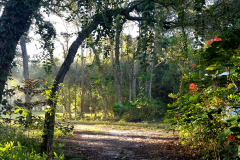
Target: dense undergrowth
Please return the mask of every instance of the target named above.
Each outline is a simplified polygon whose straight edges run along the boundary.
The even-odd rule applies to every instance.
[[[222,159],[226,160],[233,159],[238,159],[240,156],[240,119],[239,104],[240,100],[239,83],[240,78],[239,69],[240,54],[239,45],[239,29],[233,27],[226,30],[220,35],[215,35],[213,41],[208,42],[208,47],[203,51],[199,52],[202,59],[201,64],[189,66],[191,68],[191,72],[183,75],[181,89],[178,94],[169,94],[172,98],[177,99],[173,104],[169,105],[168,116],[167,118],[171,121],[173,126],[172,130],[180,133],[182,144],[190,145],[193,148],[198,149],[201,154],[203,159]]]
[[[24,159],[33,160],[47,160],[51,159],[58,160],[63,160],[64,158],[62,148],[65,144],[65,140],[67,137],[68,132],[64,130],[64,127],[61,128],[60,122],[57,128],[54,133],[54,139],[53,150],[51,154],[49,155],[41,152],[41,147],[43,131],[43,121],[40,117],[36,118],[39,120],[26,127],[24,123],[19,123],[17,116],[16,119],[1,118],[0,129],[0,159],[9,160],[26,160]]]

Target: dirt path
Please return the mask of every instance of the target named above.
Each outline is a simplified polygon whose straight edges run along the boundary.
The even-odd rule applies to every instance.
[[[196,153],[185,150],[181,146],[177,145],[177,135],[167,134],[163,129],[156,131],[152,130],[136,129],[129,128],[126,126],[122,128],[117,127],[117,128],[109,126],[103,126],[87,124],[78,124],[75,129],[73,136],[70,136],[67,141],[65,148],[65,155],[66,159],[73,160],[81,159],[82,160],[123,160],[121,159],[130,160],[167,160],[198,159],[194,154]]]

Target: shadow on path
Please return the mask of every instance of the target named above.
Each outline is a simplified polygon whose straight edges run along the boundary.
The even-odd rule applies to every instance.
[[[100,131],[86,131],[86,125],[78,125],[74,132],[73,136],[70,135],[65,147],[65,157],[70,160],[74,158],[74,160],[78,159],[85,160],[123,160],[121,159],[130,160],[185,160],[192,159],[196,160],[199,158],[193,155],[196,153],[186,150],[181,146],[177,144],[178,136],[171,134],[166,134],[164,131],[160,132],[151,131],[143,130],[145,131],[127,130],[118,130],[105,127],[95,126]],[[93,127],[90,124],[89,127]]]

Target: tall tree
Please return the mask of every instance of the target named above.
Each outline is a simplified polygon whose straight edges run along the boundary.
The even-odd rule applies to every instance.
[[[103,72],[103,71],[100,60],[99,55],[100,57],[100,55],[94,46],[92,46],[92,49],[94,53],[96,61],[97,67],[98,65],[98,69],[99,75]],[[101,81],[99,81],[99,87],[102,97],[103,106],[104,110],[104,116],[106,116],[107,109],[106,98],[105,94],[104,93],[103,86]]]
[[[115,77],[114,70],[114,51],[113,42],[112,38],[109,38],[111,53],[110,52],[111,56],[110,54],[111,63],[112,77]],[[112,85],[114,85],[114,81],[112,81]]]
[[[75,121],[77,117],[77,92],[78,78],[79,76],[77,72],[78,60],[77,58],[76,63],[76,71],[75,84],[75,88],[74,86],[75,90],[74,88],[75,94]]]
[[[121,98],[121,78],[122,80],[121,76],[120,63],[119,57],[120,53],[119,49],[120,43],[120,39],[122,27],[122,24],[120,22],[120,16],[117,17],[116,29],[116,33],[115,48],[115,63],[117,67],[116,71],[117,87],[117,101],[118,103],[122,103]]]
[[[31,23],[32,18],[33,14],[38,12],[40,6],[40,2],[42,2],[41,6],[45,7],[49,11],[65,11],[68,6],[71,11],[74,2],[79,2],[75,4],[83,7],[87,5],[88,8],[92,9],[96,7],[96,14],[89,19],[87,19],[83,25],[81,32],[78,32],[78,35],[76,39],[68,49],[68,54],[57,74],[52,88],[51,98],[48,101],[48,105],[51,106],[50,111],[46,112],[45,119],[43,141],[42,146],[42,150],[46,152],[50,151],[53,141],[53,136],[55,117],[56,102],[57,100],[56,93],[58,90],[60,82],[61,84],[65,76],[71,65],[79,47],[82,43],[94,30],[98,29],[99,33],[98,36],[103,36],[105,32],[111,30],[113,20],[118,14],[122,15],[126,18],[124,19],[141,21],[143,17],[133,17],[128,14],[134,10],[134,9],[140,12],[149,1],[136,1],[130,2],[123,8],[121,7],[122,2],[120,1],[113,4],[103,1],[111,8],[105,7],[101,7],[106,5],[101,5],[102,1],[76,1],[78,0],[66,1],[58,0],[54,1],[26,0],[22,1],[16,0],[9,0],[5,2],[5,7],[2,15],[0,19],[1,26],[0,35],[0,68],[2,72],[0,74],[0,97],[2,97],[5,83],[7,80],[7,76],[9,72],[15,53],[16,46],[20,38],[24,32],[28,30]],[[90,5],[96,2],[96,5],[92,6]],[[114,6],[118,7],[113,9],[111,6]],[[82,7],[79,7],[79,10],[82,10]],[[98,27],[100,24],[102,28],[98,28]],[[91,10],[86,10],[89,11],[89,16]],[[76,13],[77,11],[71,12]]]
[[[27,52],[26,43],[23,35],[20,39],[20,44],[22,52],[23,62],[23,70],[24,80],[27,81],[29,80],[29,75],[28,60],[28,56]],[[30,104],[31,100],[30,93],[28,89],[26,87],[25,99],[25,103],[28,104],[26,103]],[[25,105],[30,107],[28,108],[27,108],[30,112],[29,116],[27,116],[27,122],[29,123],[26,123],[26,127],[31,123],[32,119],[31,117],[32,111],[31,105],[27,105]]]
[[[8,2],[7,0],[0,20],[0,25],[1,23],[0,30],[0,70],[1,68],[0,77],[0,99],[2,99],[3,92],[5,84],[12,63],[15,55],[15,50],[17,45],[20,38],[23,34],[24,32],[28,31],[29,28],[31,24],[31,19],[33,15],[34,12],[38,10],[40,2],[40,0],[27,0],[23,1],[15,0],[9,0]]]
[[[84,102],[85,92],[84,77],[84,47],[82,44],[81,51],[81,87],[82,91],[81,98],[81,111],[82,119],[84,117],[83,113],[84,115]]]
[[[23,35],[20,39],[20,44],[22,52],[23,62],[23,73],[25,81],[27,81],[29,79],[29,75],[28,62],[28,56],[27,52],[26,43]],[[26,92],[25,101],[26,103],[30,103],[30,96],[28,92]]]

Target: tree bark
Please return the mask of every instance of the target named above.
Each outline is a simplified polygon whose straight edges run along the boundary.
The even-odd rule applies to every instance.
[[[138,62],[137,60],[134,64],[133,69],[133,92],[134,100],[136,100],[137,96],[136,90],[137,86],[137,80],[136,78],[138,70]],[[139,55],[139,53],[141,42],[141,24],[139,21],[139,31],[138,44],[136,53],[134,55],[134,60],[135,58],[135,57]]]
[[[151,67],[151,77],[149,87],[149,99],[151,99],[152,85],[152,81],[153,77],[152,76],[153,72],[153,68],[154,62],[153,61],[150,63]]]
[[[75,89],[75,121],[77,117],[77,83],[78,85],[77,80],[78,76],[77,71],[78,60],[77,58],[76,65],[76,71],[75,84],[76,84]]]
[[[65,116],[65,109],[66,111],[65,106],[65,102],[62,104],[64,104],[63,107],[63,119]],[[64,86],[62,89],[62,97],[64,98]],[[64,101],[65,101],[66,100],[64,100]]]
[[[83,115],[84,113],[84,99],[85,93],[84,78],[84,50],[82,45],[81,52],[81,86],[82,90],[81,101],[81,112],[82,118],[85,116]]]
[[[112,39],[110,37],[109,41],[110,39],[111,53],[111,63],[112,71],[112,75],[115,79],[114,68],[114,54],[113,50],[114,50],[112,43]],[[114,85],[114,80],[112,80],[112,85]]]
[[[129,101],[133,100],[132,99],[132,80],[131,73],[129,73]],[[132,68],[131,66],[131,71],[129,72],[132,72]]]
[[[20,44],[22,52],[23,62],[23,73],[25,81],[27,81],[29,79],[29,75],[28,62],[28,56],[27,52],[26,43],[24,38],[23,35],[20,39]],[[26,92],[25,101],[26,103],[30,103],[30,96],[28,92]]]
[[[130,64],[129,68],[130,66],[129,79],[129,83],[128,81],[129,85],[129,102],[132,101],[132,81],[133,67],[133,65],[135,64],[130,62],[130,58],[129,53],[130,55],[129,51],[128,51],[130,46],[129,45],[127,41],[127,46],[125,47],[127,47],[128,61],[129,65]],[[133,60],[134,62],[134,59]]]
[[[1,17],[0,20],[0,70],[1,68],[0,77],[0,101],[2,98],[3,92],[6,81],[15,55],[15,50],[17,45],[20,38],[24,33],[26,30],[27,32],[29,28],[31,23],[31,18],[33,14],[39,7],[40,0],[27,0],[23,1],[17,0],[9,0],[11,1],[7,1]]]
[[[132,88],[133,92],[133,99],[136,100],[136,81],[137,79],[136,78],[137,74],[138,62],[135,62],[133,68],[133,88],[132,86],[133,90]]]
[[[117,101],[118,103],[122,103],[121,98],[121,72],[120,67],[119,52],[120,39],[121,29],[119,21],[119,19],[117,23],[116,26],[117,24],[116,34],[115,55],[115,61],[117,68],[116,72],[117,84]]]
[[[71,93],[70,88],[71,90],[70,83],[70,74],[68,71],[68,109],[69,115],[69,119],[72,119],[71,112]]]
[[[121,77],[121,85],[122,83],[122,71],[121,67],[123,63],[122,61],[123,61],[122,55],[123,57],[122,53],[123,55],[123,36],[121,32],[120,36],[120,40],[121,38],[120,43],[121,47],[120,48],[120,61],[119,66]]]
[[[27,52],[26,43],[24,38],[23,35],[20,39],[20,44],[22,52],[23,62],[23,71],[24,79],[25,81],[29,80],[29,76],[28,61],[28,56]],[[27,127],[31,124],[32,120],[32,108],[30,107],[26,108],[30,111],[30,113],[26,118],[27,123],[26,123],[25,127]],[[25,102],[25,103],[29,103],[31,102],[30,95],[28,88],[24,88],[26,89]],[[32,105],[28,105],[26,106],[30,106]]]
[[[154,60],[154,56],[155,55],[151,54],[151,63],[150,61],[151,71],[150,70],[151,77],[149,87],[149,99],[151,99],[152,85],[152,81],[153,77],[152,76],[153,72]],[[155,41],[153,44],[154,49],[153,47],[153,50],[155,53]]]

